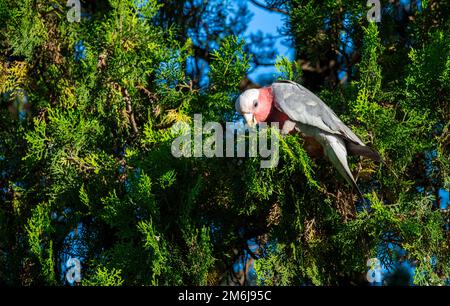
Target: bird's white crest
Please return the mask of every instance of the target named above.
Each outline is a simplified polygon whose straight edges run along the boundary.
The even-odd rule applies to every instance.
[[[258,100],[259,94],[259,90],[257,89],[249,89],[245,91],[237,98],[235,106],[237,112],[241,114],[248,113],[252,113],[253,111],[253,105],[255,100]]]

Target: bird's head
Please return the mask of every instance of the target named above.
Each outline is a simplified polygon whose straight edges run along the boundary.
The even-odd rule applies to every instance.
[[[260,122],[264,122],[269,115],[272,107],[273,99],[272,92],[270,87],[264,87],[266,88],[254,89],[249,89],[243,92],[237,99],[235,105],[236,111],[243,116],[249,127],[253,127]]]

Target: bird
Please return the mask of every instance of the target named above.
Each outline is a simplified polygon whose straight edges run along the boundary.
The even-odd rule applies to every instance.
[[[349,168],[347,158],[348,154],[369,158],[377,162],[381,160],[378,152],[364,144],[360,138],[348,127],[338,117],[329,106],[307,88],[293,81],[283,80],[275,82],[268,86],[257,89],[247,89],[236,98],[235,107],[236,111],[243,116],[248,126],[253,127],[262,122],[270,123],[278,121],[282,136],[283,135],[299,131],[307,139],[319,145],[325,155],[348,184],[354,187],[363,200],[363,196]]]

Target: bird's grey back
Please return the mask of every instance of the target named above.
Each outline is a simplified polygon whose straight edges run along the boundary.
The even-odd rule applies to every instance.
[[[301,85],[291,81],[279,81],[272,84],[272,90],[275,100],[275,105],[279,110],[283,112],[292,120],[304,124],[316,127],[326,132],[339,135],[351,141],[364,146],[363,142],[354,134],[322,100],[306,88]]]

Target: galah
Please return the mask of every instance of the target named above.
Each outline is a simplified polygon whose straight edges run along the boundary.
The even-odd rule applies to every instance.
[[[349,184],[353,186],[362,199],[362,195],[349,168],[347,160],[347,154],[362,156],[378,161],[381,159],[378,153],[364,144],[338,117],[320,98],[301,85],[291,81],[278,81],[269,86],[258,89],[248,89],[239,96],[235,103],[236,111],[242,115],[249,126],[252,127],[261,122],[279,122],[282,134],[287,134],[293,131],[299,131],[307,137],[315,139],[321,146],[325,155]]]

